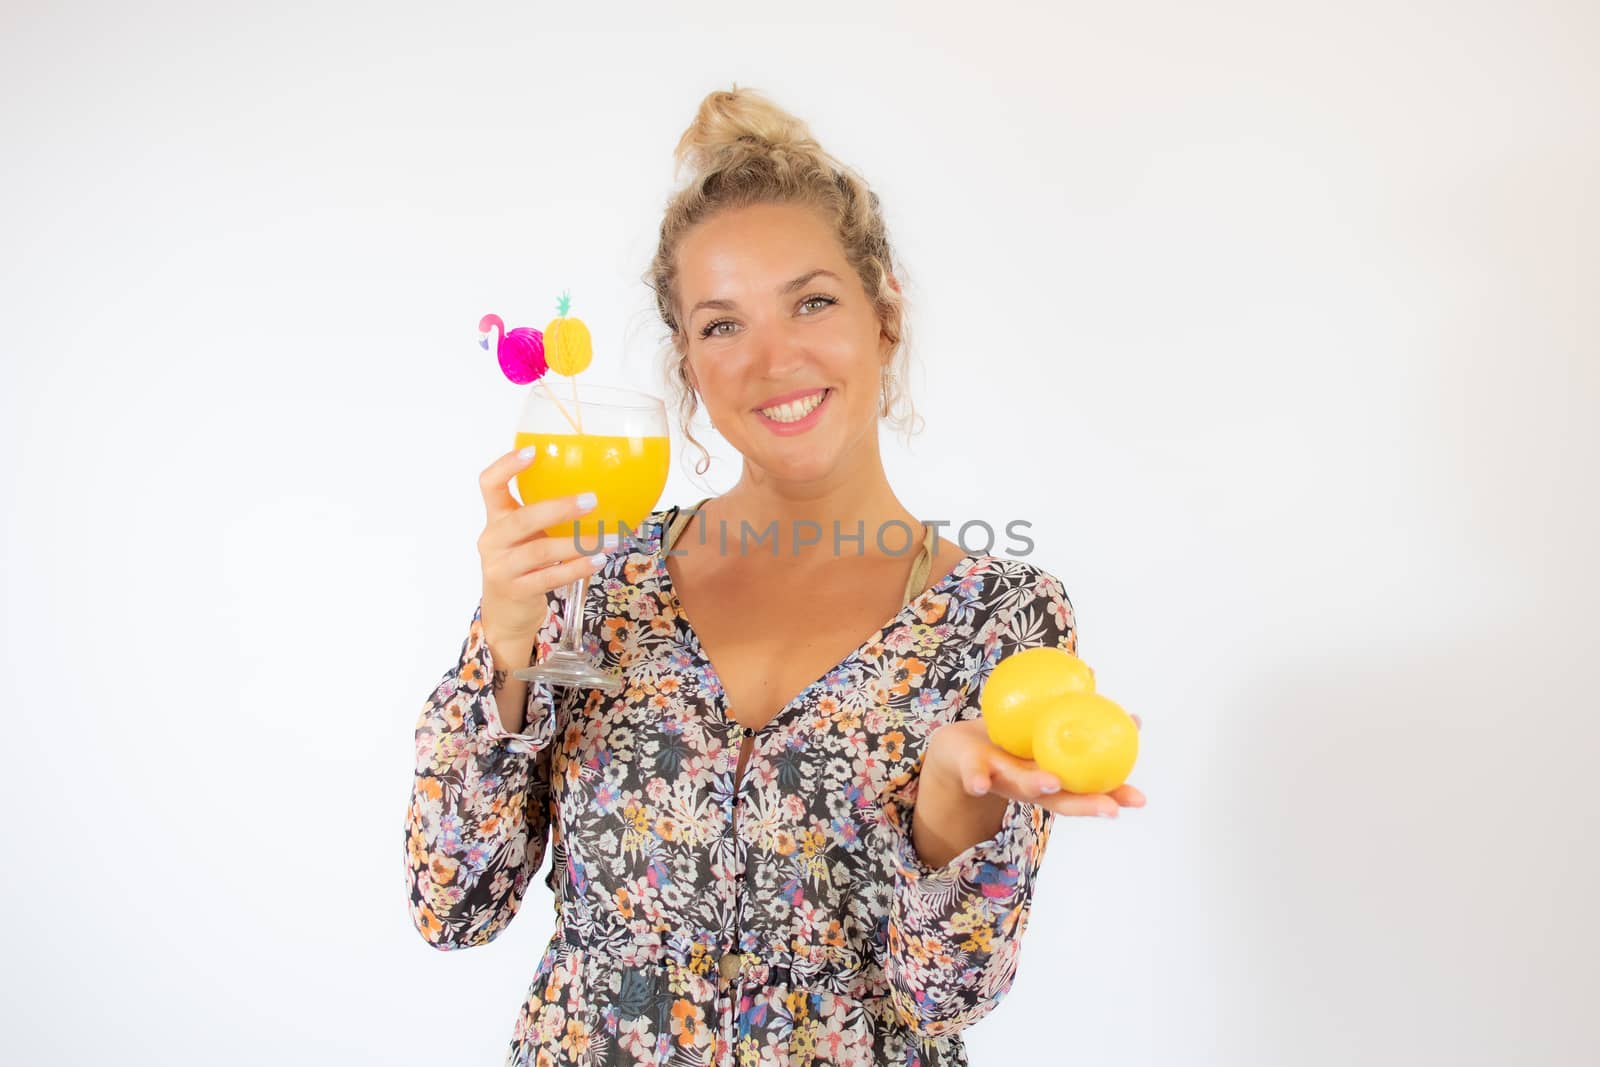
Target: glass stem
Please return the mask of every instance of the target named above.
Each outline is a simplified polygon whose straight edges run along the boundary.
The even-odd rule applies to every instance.
[[[587,576],[574,581],[569,587],[564,612],[563,632],[559,647],[569,652],[582,652],[581,638],[584,614],[584,603],[588,581]]]

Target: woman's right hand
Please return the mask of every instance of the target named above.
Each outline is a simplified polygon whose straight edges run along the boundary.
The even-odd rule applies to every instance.
[[[593,502],[583,508],[577,495],[518,503],[509,490],[510,480],[534,460],[523,459],[518,450],[505,453],[480,474],[480,485],[487,513],[487,523],[477,542],[484,578],[480,613],[485,635],[491,644],[534,642],[548,615],[547,592],[597,572],[607,556],[604,551],[594,556],[579,555],[570,537],[551,537],[543,532],[547,527],[576,518],[593,509]]]

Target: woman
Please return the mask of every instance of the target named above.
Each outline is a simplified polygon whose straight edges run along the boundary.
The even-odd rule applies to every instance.
[[[1049,774],[990,745],[977,712],[982,683],[999,658],[1036,645],[1076,649],[1075,614],[1059,579],[1031,564],[961,549],[929,530],[914,558],[895,550],[924,525],[893,494],[879,457],[878,425],[898,400],[893,367],[904,360],[902,308],[877,195],[820,149],[804,125],[749,89],[708,95],[677,151],[696,175],[669,203],[649,278],[672,341],[669,366],[686,422],[699,402],[744,461],[738,484],[692,509],[662,509],[609,556],[575,560],[571,540],[537,533],[583,512],[576,496],[517,504],[507,484],[527,462],[511,452],[484,471],[483,594],[460,655],[422,711],[407,842],[412,915],[426,940],[443,950],[487,943],[506,927],[549,848],[557,927],[518,1017],[510,1064],[965,1064],[960,1031],[987,1013],[1010,986],[1052,815],[1111,814],[1144,801],[1131,785],[1105,797],[1061,794]],[[566,583],[588,574],[586,640],[627,682],[620,693],[535,687],[508,676],[559,640]],[[739,552],[741,524],[769,539]]]

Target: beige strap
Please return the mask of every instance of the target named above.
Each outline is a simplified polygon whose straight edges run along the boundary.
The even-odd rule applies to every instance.
[[[672,521],[663,537],[661,551],[663,556],[672,548],[680,534],[696,516],[696,515],[712,497],[702,499],[690,509],[679,512]]]
[[[928,526],[926,532],[925,539],[912,566],[904,597],[903,606],[907,605],[921,593],[931,567],[933,553],[935,548],[937,535],[934,527]]]

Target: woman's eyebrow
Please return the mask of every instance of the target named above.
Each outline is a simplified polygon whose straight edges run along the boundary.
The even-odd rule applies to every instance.
[[[814,269],[791,280],[778,288],[777,295],[783,295],[797,291],[817,276],[824,275],[839,280],[838,275],[826,269]],[[691,309],[690,316],[703,308],[734,310],[738,304],[734,301],[720,298],[700,301]]]

